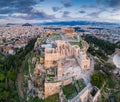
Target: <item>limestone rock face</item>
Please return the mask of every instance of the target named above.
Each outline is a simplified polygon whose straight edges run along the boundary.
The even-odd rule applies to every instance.
[[[36,68],[34,70],[34,74],[40,74],[41,72],[41,68],[42,68],[41,64],[36,64]]]
[[[36,57],[33,57],[32,59],[32,63],[35,63],[36,61]]]
[[[44,58],[42,57],[40,57],[40,63],[43,64],[44,62]]]

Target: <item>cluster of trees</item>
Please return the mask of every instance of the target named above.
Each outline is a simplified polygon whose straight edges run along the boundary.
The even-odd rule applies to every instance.
[[[102,50],[105,50],[103,51],[109,55],[111,55],[115,50],[115,48],[120,48],[120,45],[118,44],[111,43],[107,41],[100,39],[97,38],[93,36],[89,35],[84,35],[83,37],[89,44],[92,43],[97,46]],[[101,51],[100,50],[100,52],[101,52]],[[103,54],[102,53],[102,55],[103,55]]]
[[[101,49],[95,50],[95,47],[89,47],[88,52],[94,56],[98,56],[96,57],[106,60],[108,60],[108,57],[106,53]]]
[[[114,88],[115,83],[112,79],[111,76],[104,74],[100,72],[95,72],[91,77],[91,81],[92,85],[97,86],[99,88],[101,88],[104,82],[106,83],[106,86],[104,87],[113,88]]]
[[[4,60],[0,61],[1,62],[0,65],[1,65],[0,68],[0,102],[8,101],[8,100],[10,101],[17,102],[19,99],[17,92],[16,82],[17,76],[17,69],[13,66],[15,66],[14,59],[14,57],[10,55],[6,57],[5,56],[1,56],[4,57]]]
[[[99,88],[101,88],[104,82],[106,83],[106,84],[103,89],[103,91],[107,93],[111,91],[108,91],[108,89],[115,89],[116,80],[115,82],[114,78],[115,80],[115,77],[112,72],[112,70],[113,70],[117,67],[111,63],[106,63],[106,62],[108,59],[108,55],[110,55],[114,53],[116,48],[120,48],[120,44],[119,42],[115,44],[113,43],[111,43],[107,41],[105,41],[90,35],[84,35],[83,38],[88,42],[90,46],[88,50],[88,52],[94,56],[97,56],[99,59],[98,60],[96,59],[97,60],[95,66],[95,71],[93,75],[91,77],[91,83]],[[106,102],[107,101],[103,98],[102,97],[102,102]]]
[[[106,77],[100,73],[94,73],[91,78],[91,83],[99,88],[101,88],[103,84],[106,79]]]
[[[28,101],[29,102],[60,102],[59,95],[60,94],[54,94],[54,95],[47,97],[49,98],[44,99],[40,99],[37,97],[30,97]]]
[[[91,83],[99,88],[101,88],[101,87],[103,84],[105,82],[107,86],[105,87],[110,88],[114,88],[115,84],[115,82],[113,78],[114,75],[111,73],[111,70],[115,69],[115,65],[114,65],[110,63],[105,63],[101,65],[101,63],[100,62],[96,62],[95,67],[95,71],[96,69],[95,73],[91,76]]]
[[[30,40],[28,44],[25,48],[25,49],[15,55],[9,55],[5,56],[1,54],[0,55],[0,102],[19,102],[19,96],[17,90],[17,75],[20,70],[21,70],[21,66],[23,62],[24,61],[27,54],[33,49],[35,41],[36,41],[36,37],[35,39]]]

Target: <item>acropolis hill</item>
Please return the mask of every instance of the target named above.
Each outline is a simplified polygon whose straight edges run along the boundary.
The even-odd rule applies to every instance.
[[[26,78],[28,82],[28,88],[27,93],[29,99],[29,96],[33,96],[33,97],[37,96],[41,99],[46,99],[54,95],[58,95],[59,99],[59,100],[55,102],[99,102],[100,100],[100,91],[96,86],[92,86],[90,82],[90,77],[94,71],[94,61],[92,57],[92,56],[87,53],[87,50],[89,46],[86,41],[82,40],[79,34],[77,34],[73,28],[64,28],[58,33],[55,32],[50,30],[45,32],[46,35],[42,37],[38,38],[35,44],[34,49],[36,56],[32,57],[28,60],[29,68],[29,74]]]

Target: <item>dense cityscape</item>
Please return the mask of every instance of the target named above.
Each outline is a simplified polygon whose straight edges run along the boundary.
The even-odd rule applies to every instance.
[[[44,35],[44,33],[54,32],[56,33],[60,33],[60,29],[64,28],[65,27],[61,27],[57,26],[59,27],[54,26],[50,27],[50,30],[48,26],[47,28],[49,29],[45,29],[45,27],[37,26],[14,26],[12,27],[1,27],[0,30],[0,38],[1,36],[0,43],[1,48],[0,50],[4,53],[15,54],[17,50],[21,49],[19,48],[24,48],[27,44],[30,39],[37,37],[40,35]],[[119,27],[109,27],[95,26],[77,26],[72,28],[75,28],[76,32],[78,32],[81,36],[84,35],[90,35],[103,40],[113,43],[119,43],[120,41],[120,31]],[[110,29],[112,28],[112,30]],[[110,35],[112,36],[109,36]]]

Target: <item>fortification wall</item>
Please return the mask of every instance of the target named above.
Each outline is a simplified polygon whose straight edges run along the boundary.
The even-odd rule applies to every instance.
[[[93,102],[100,102],[100,96],[101,98],[100,89],[96,94],[93,99]]]
[[[45,82],[44,89],[45,87],[44,95],[45,93],[45,98],[47,98],[47,97],[57,93],[59,93],[60,89],[60,85],[63,85],[64,86],[72,82],[72,78],[62,81],[58,82],[52,82],[54,83],[50,82]]]
[[[80,97],[81,102],[87,102],[89,99],[89,90],[87,89]]]
[[[47,98],[47,97],[52,95],[56,93],[59,93],[59,89],[60,89],[61,82],[57,82],[55,83],[45,83],[45,87],[44,85],[45,89],[45,92],[44,90],[45,94],[45,98]]]

